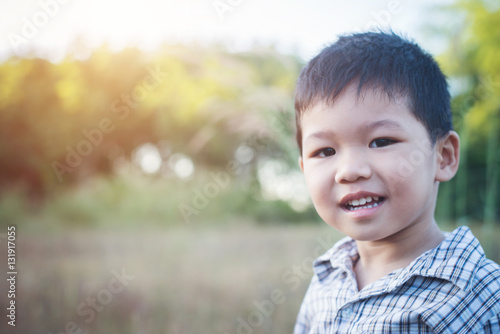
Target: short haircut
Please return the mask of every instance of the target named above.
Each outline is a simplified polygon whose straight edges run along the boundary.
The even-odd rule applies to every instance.
[[[392,32],[368,32],[342,36],[333,44],[325,48],[304,67],[300,73],[295,92],[295,106],[297,133],[296,138],[302,155],[302,141],[301,116],[319,102],[333,105],[337,97],[343,93],[348,85],[357,84],[358,98],[364,89],[375,89],[385,93],[392,99],[400,97],[406,98],[407,106],[413,114],[427,129],[432,145],[439,139],[445,136],[453,127],[450,106],[450,96],[446,79],[433,57],[424,51],[415,43],[399,36]]]

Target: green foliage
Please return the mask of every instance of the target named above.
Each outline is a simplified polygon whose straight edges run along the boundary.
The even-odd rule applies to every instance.
[[[31,198],[38,200],[59,189],[86,182],[96,175],[113,175],[116,160],[131,161],[134,149],[145,143],[164,143],[166,156],[180,152],[191,157],[198,169],[211,168],[222,169],[233,157],[234,151],[243,141],[256,136],[266,127],[265,114],[289,107],[293,92],[293,87],[300,65],[296,58],[279,54],[272,49],[257,50],[239,54],[232,54],[219,47],[205,47],[173,45],[165,46],[154,53],[145,53],[132,48],[113,54],[106,46],[94,51],[86,61],[75,60],[70,56],[56,65],[41,59],[10,59],[0,65],[0,158],[0,191],[5,191],[21,182],[28,186]],[[256,161],[259,154],[269,155],[279,150],[281,146],[273,135],[264,150],[257,152]]]
[[[4,226],[15,224],[22,226],[24,230],[35,231],[55,231],[66,228],[109,230],[136,230],[159,227],[165,228],[234,225],[241,221],[253,221],[258,223],[275,225],[319,221],[312,207],[302,212],[293,211],[287,202],[263,200],[256,185],[253,191],[249,191],[249,180],[244,180],[236,176],[230,179],[225,187],[217,188],[215,196],[208,196],[205,191],[207,184],[213,184],[213,179],[206,173],[201,173],[187,181],[144,175],[136,171],[135,173],[123,174],[106,177],[95,177],[82,184],[62,189],[48,198],[43,206],[30,209],[30,204],[25,200],[23,191],[6,194],[0,199],[0,220]],[[189,206],[192,211],[183,214],[181,206]]]
[[[26,216],[26,211],[29,207],[25,197],[25,190],[20,187],[18,187],[11,190],[9,194],[3,193],[5,194],[0,195],[0,226],[3,230],[7,230],[7,226],[13,225],[18,223],[19,217]]]
[[[457,27],[452,28],[455,32],[449,32],[453,36],[448,50],[440,59],[440,63],[451,80],[455,93],[452,104],[455,126],[461,138],[461,163],[457,177],[447,185],[442,185],[446,190],[441,192],[437,209],[438,213],[447,220],[458,219],[462,221],[478,220],[494,223],[500,215],[500,197],[498,191],[500,187],[500,149],[498,132],[500,132],[500,59],[498,55],[500,51],[500,25],[500,7],[485,1],[460,0],[450,9],[456,17],[464,16],[464,21]]]

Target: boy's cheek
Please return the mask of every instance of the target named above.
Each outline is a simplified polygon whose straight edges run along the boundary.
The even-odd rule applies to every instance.
[[[317,173],[315,173],[311,172],[306,166],[304,173],[305,182],[308,189],[311,194],[316,190],[317,190],[318,184],[318,180],[317,182],[318,177]]]
[[[403,178],[397,173],[392,173],[387,176],[385,184],[386,184],[387,189],[389,194],[397,195],[397,191],[401,188],[401,184],[405,183]],[[406,189],[406,186],[402,188]]]
[[[426,151],[424,155],[423,151],[417,149],[413,149],[398,156],[395,160],[392,167],[394,176],[394,178],[398,178],[402,180],[407,182],[411,179],[418,177],[423,172],[428,172],[434,168],[433,161],[434,161],[432,151]]]
[[[326,176],[322,175],[319,171],[318,173],[309,173],[305,178],[307,188],[312,199],[315,202],[319,201],[328,197],[331,192],[331,187]]]

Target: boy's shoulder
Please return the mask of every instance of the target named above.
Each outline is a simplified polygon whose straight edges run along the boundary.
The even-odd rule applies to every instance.
[[[443,283],[435,286],[434,291],[438,295],[447,284],[450,288],[440,301],[436,300],[423,315],[423,319],[438,333],[447,328],[466,333],[477,333],[486,328],[495,328],[495,332],[499,329],[500,311],[500,265],[487,258],[478,240],[472,233],[468,227],[463,226],[450,233],[436,251],[430,253],[430,259],[436,258],[436,264],[429,266],[428,271],[429,277],[443,279]],[[422,276],[426,277],[424,269]]]
[[[446,233],[446,237],[440,245],[435,249],[428,252],[427,261],[428,265],[423,268],[423,273],[448,280],[458,286],[466,292],[477,289],[478,284],[484,284],[491,283],[500,286],[500,265],[487,258],[483,249],[479,241],[467,226],[463,226],[456,228],[452,233]]]

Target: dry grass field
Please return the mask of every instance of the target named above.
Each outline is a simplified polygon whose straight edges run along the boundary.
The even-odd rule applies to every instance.
[[[179,226],[166,229],[155,228],[114,230],[110,229],[96,229],[42,232],[18,227],[16,245],[17,276],[16,287],[16,328],[8,326],[5,315],[8,304],[6,278],[0,281],[0,306],[3,314],[0,324],[0,333],[45,334],[201,334],[260,334],[267,333],[280,334],[291,333],[297,312],[312,274],[311,265],[313,256],[323,252],[342,236],[325,225],[284,225],[266,226],[249,223],[233,223],[214,226],[199,224]],[[472,230],[485,244],[490,244],[490,257],[498,261],[499,250],[497,238],[489,238],[489,243],[480,235],[486,230],[477,228]],[[0,268],[7,268],[6,244],[2,238]],[[499,235],[497,230],[487,235]]]
[[[18,228],[17,240],[16,327],[8,326],[4,315],[0,327],[0,333],[46,333],[139,334],[154,333],[183,334],[290,333],[301,301],[312,274],[311,267],[312,256],[337,240],[340,236],[324,225],[267,227],[250,224],[236,224],[216,227],[190,226],[166,230],[122,231],[81,231],[42,233],[25,232]],[[0,308],[5,311],[7,305],[7,283],[5,279],[0,282],[1,291]],[[7,268],[6,255],[0,258],[1,268]]]

